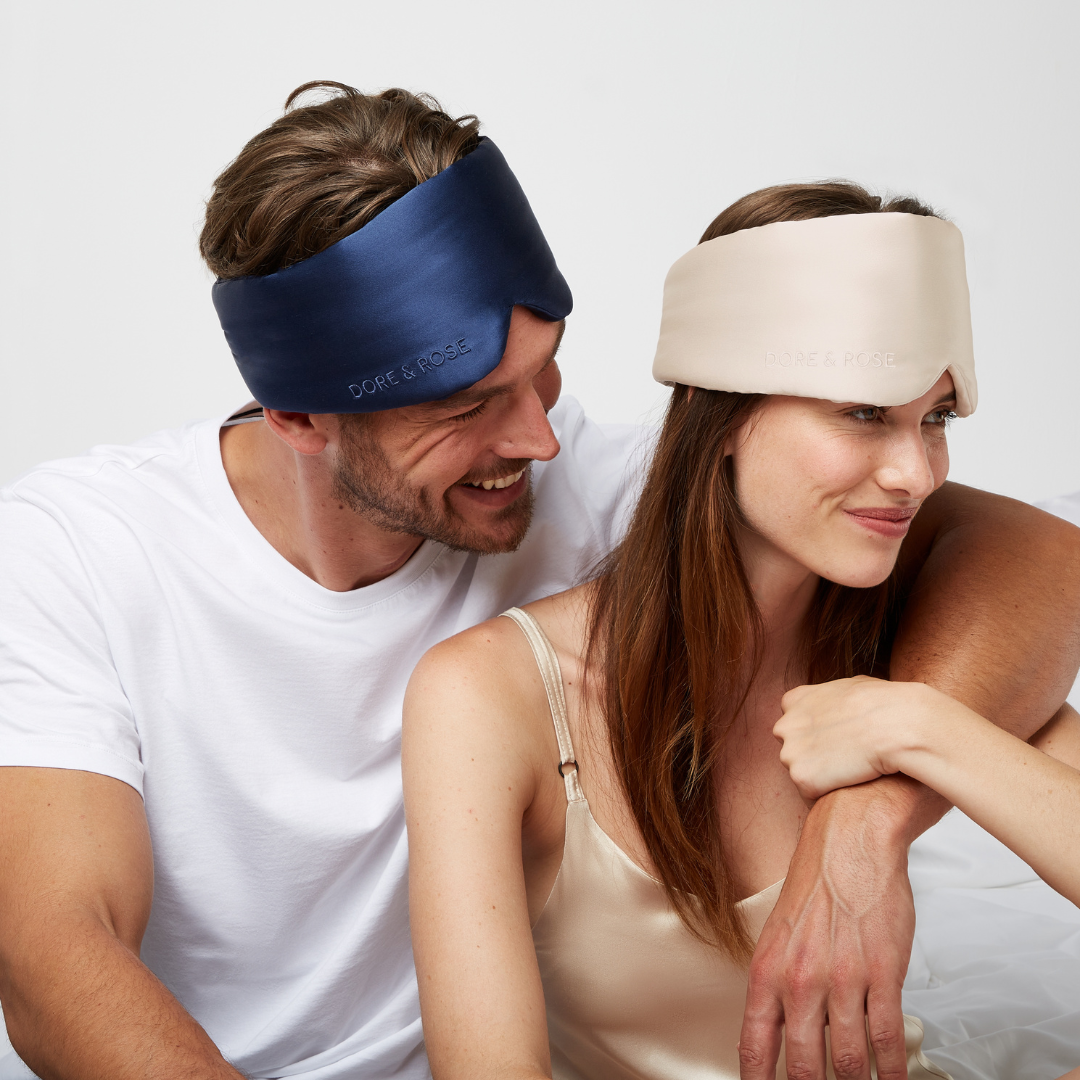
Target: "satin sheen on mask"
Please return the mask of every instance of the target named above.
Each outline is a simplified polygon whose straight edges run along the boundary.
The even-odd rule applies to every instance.
[[[482,137],[476,150],[394,202],[363,227],[314,256],[269,275],[217,281],[213,287],[213,301],[234,359],[252,395],[264,407],[306,413],[372,412],[446,398],[487,376],[499,363],[505,350],[513,306],[522,305],[551,322],[565,318],[572,310],[572,296],[521,187],[494,142]]]

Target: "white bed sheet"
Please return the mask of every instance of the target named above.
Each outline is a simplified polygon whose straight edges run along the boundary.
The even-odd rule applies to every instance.
[[[924,1021],[926,1054],[957,1080],[1054,1080],[1080,1064],[1080,910],[1051,889],[1020,859],[956,809],[911,846],[910,871],[916,906],[917,925],[912,959],[904,989],[904,1009]]]

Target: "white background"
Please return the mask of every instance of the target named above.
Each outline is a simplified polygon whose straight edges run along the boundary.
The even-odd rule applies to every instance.
[[[92,3],[7,2],[3,30],[3,261],[0,380],[0,483],[40,460],[227,410],[247,399],[218,329],[196,243],[202,206],[213,178],[249,137],[276,117],[289,90],[310,78],[334,78],[369,90],[395,85],[432,92],[453,112],[476,112],[521,178],[577,298],[562,357],[567,386],[599,420],[632,420],[656,414],[665,394],[648,378],[664,273],[722,207],[756,187],[791,179],[848,176],[882,191],[914,192],[952,216],[966,234],[981,394],[980,412],[953,428],[953,478],[1032,500],[1080,488],[1078,305],[1080,282],[1077,5],[1065,3],[685,2],[649,3],[554,0],[529,5],[485,0],[321,3],[96,0]]]

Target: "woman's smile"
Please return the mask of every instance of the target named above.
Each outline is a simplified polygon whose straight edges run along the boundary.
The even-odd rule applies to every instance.
[[[907,533],[919,506],[910,507],[868,507],[844,508],[843,512],[858,525],[889,538],[902,539]]]

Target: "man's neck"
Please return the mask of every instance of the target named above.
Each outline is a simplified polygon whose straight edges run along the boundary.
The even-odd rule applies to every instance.
[[[422,537],[390,532],[380,528],[333,496],[332,477],[324,462],[294,452],[261,421],[224,428],[221,433],[221,450],[224,469],[238,502],[260,533],[289,562],[326,589],[343,592],[372,584],[397,571],[421,545]]]

